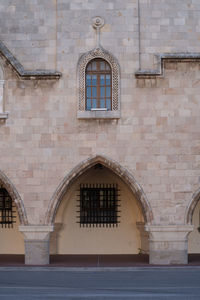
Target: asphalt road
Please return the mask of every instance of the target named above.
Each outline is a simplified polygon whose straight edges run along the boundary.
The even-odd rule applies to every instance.
[[[92,269],[85,270],[81,269],[71,270],[64,268],[0,268],[0,299],[11,300],[15,299],[26,300],[34,300],[69,299],[94,299],[98,300],[103,299],[114,299],[118,300],[131,299],[155,299],[178,299],[185,300],[200,299],[200,267],[164,268],[149,268],[113,269],[98,270]]]

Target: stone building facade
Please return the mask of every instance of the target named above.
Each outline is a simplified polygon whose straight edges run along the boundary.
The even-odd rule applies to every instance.
[[[198,230],[200,223],[200,117],[200,2],[196,0],[48,0],[0,0],[0,175],[1,207],[0,254],[25,254],[25,264],[48,264],[50,254],[136,254],[140,252],[149,253],[150,263],[156,264],[187,263],[189,253],[200,253],[200,236]],[[90,194],[93,188],[100,193],[120,190],[117,202],[120,206],[120,216],[107,216],[109,209],[103,211],[105,224],[101,225],[81,218],[80,195],[84,189]],[[112,79],[109,87],[110,99],[106,98],[106,105],[92,108],[87,106],[87,82],[86,73],[90,74],[89,64],[96,61],[106,63],[107,72]],[[7,195],[12,199],[12,207],[15,223],[9,228],[1,206],[6,212]]]

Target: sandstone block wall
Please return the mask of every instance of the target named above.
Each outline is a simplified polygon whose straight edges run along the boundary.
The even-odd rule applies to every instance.
[[[73,0],[47,0],[43,1],[35,0],[0,0],[0,38],[26,69],[56,69],[62,72],[61,80],[21,80],[2,57],[2,62],[5,73],[4,107],[9,113],[9,118],[0,124],[0,168],[12,182],[21,196],[27,215],[29,224],[44,224],[49,203],[55,190],[64,177],[68,173],[80,162],[94,155],[104,155],[116,161],[130,172],[141,186],[152,208],[154,224],[185,224],[185,210],[195,191],[199,188],[200,164],[200,127],[199,110],[200,78],[199,61],[165,62],[164,77],[135,78],[134,72],[138,70],[140,57],[142,68],[156,68],[153,54],[180,52],[199,52],[200,27],[199,22],[199,0],[164,1],[140,0],[140,15],[138,9],[138,1],[134,0]],[[81,55],[94,48],[96,44],[96,34],[91,25],[91,19],[98,14],[105,19],[105,25],[101,31],[101,45],[115,56],[119,63],[121,71],[121,118],[117,120],[77,120],[78,87],[77,82],[77,64]],[[139,53],[139,36],[140,42],[141,57]]]

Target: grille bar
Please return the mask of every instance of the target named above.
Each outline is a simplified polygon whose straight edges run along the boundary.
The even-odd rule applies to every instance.
[[[119,213],[122,212],[118,209],[120,206],[120,200],[118,199],[119,193],[118,184],[96,183],[98,184],[80,184],[80,194],[78,198],[78,206],[79,210],[77,210],[79,221],[80,227],[113,227],[118,226],[120,217]]]

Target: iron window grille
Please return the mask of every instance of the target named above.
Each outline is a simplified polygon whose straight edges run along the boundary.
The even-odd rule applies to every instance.
[[[0,224],[3,229],[3,227],[8,228],[13,228],[13,224],[15,223],[15,218],[17,217],[13,214],[15,213],[12,199],[5,188],[0,188]]]
[[[99,59],[94,59],[88,63],[87,67],[86,68],[86,110],[112,110],[112,75],[111,68],[108,62],[107,62],[103,59],[97,58]]]
[[[88,184],[80,184],[80,193],[78,202],[78,206],[80,210],[78,211],[79,215],[78,217],[79,219],[80,227],[115,227],[120,223],[119,218],[120,218],[119,213],[120,213],[119,209],[120,205],[118,197],[119,197],[119,190],[117,184],[98,184],[94,185]]]

